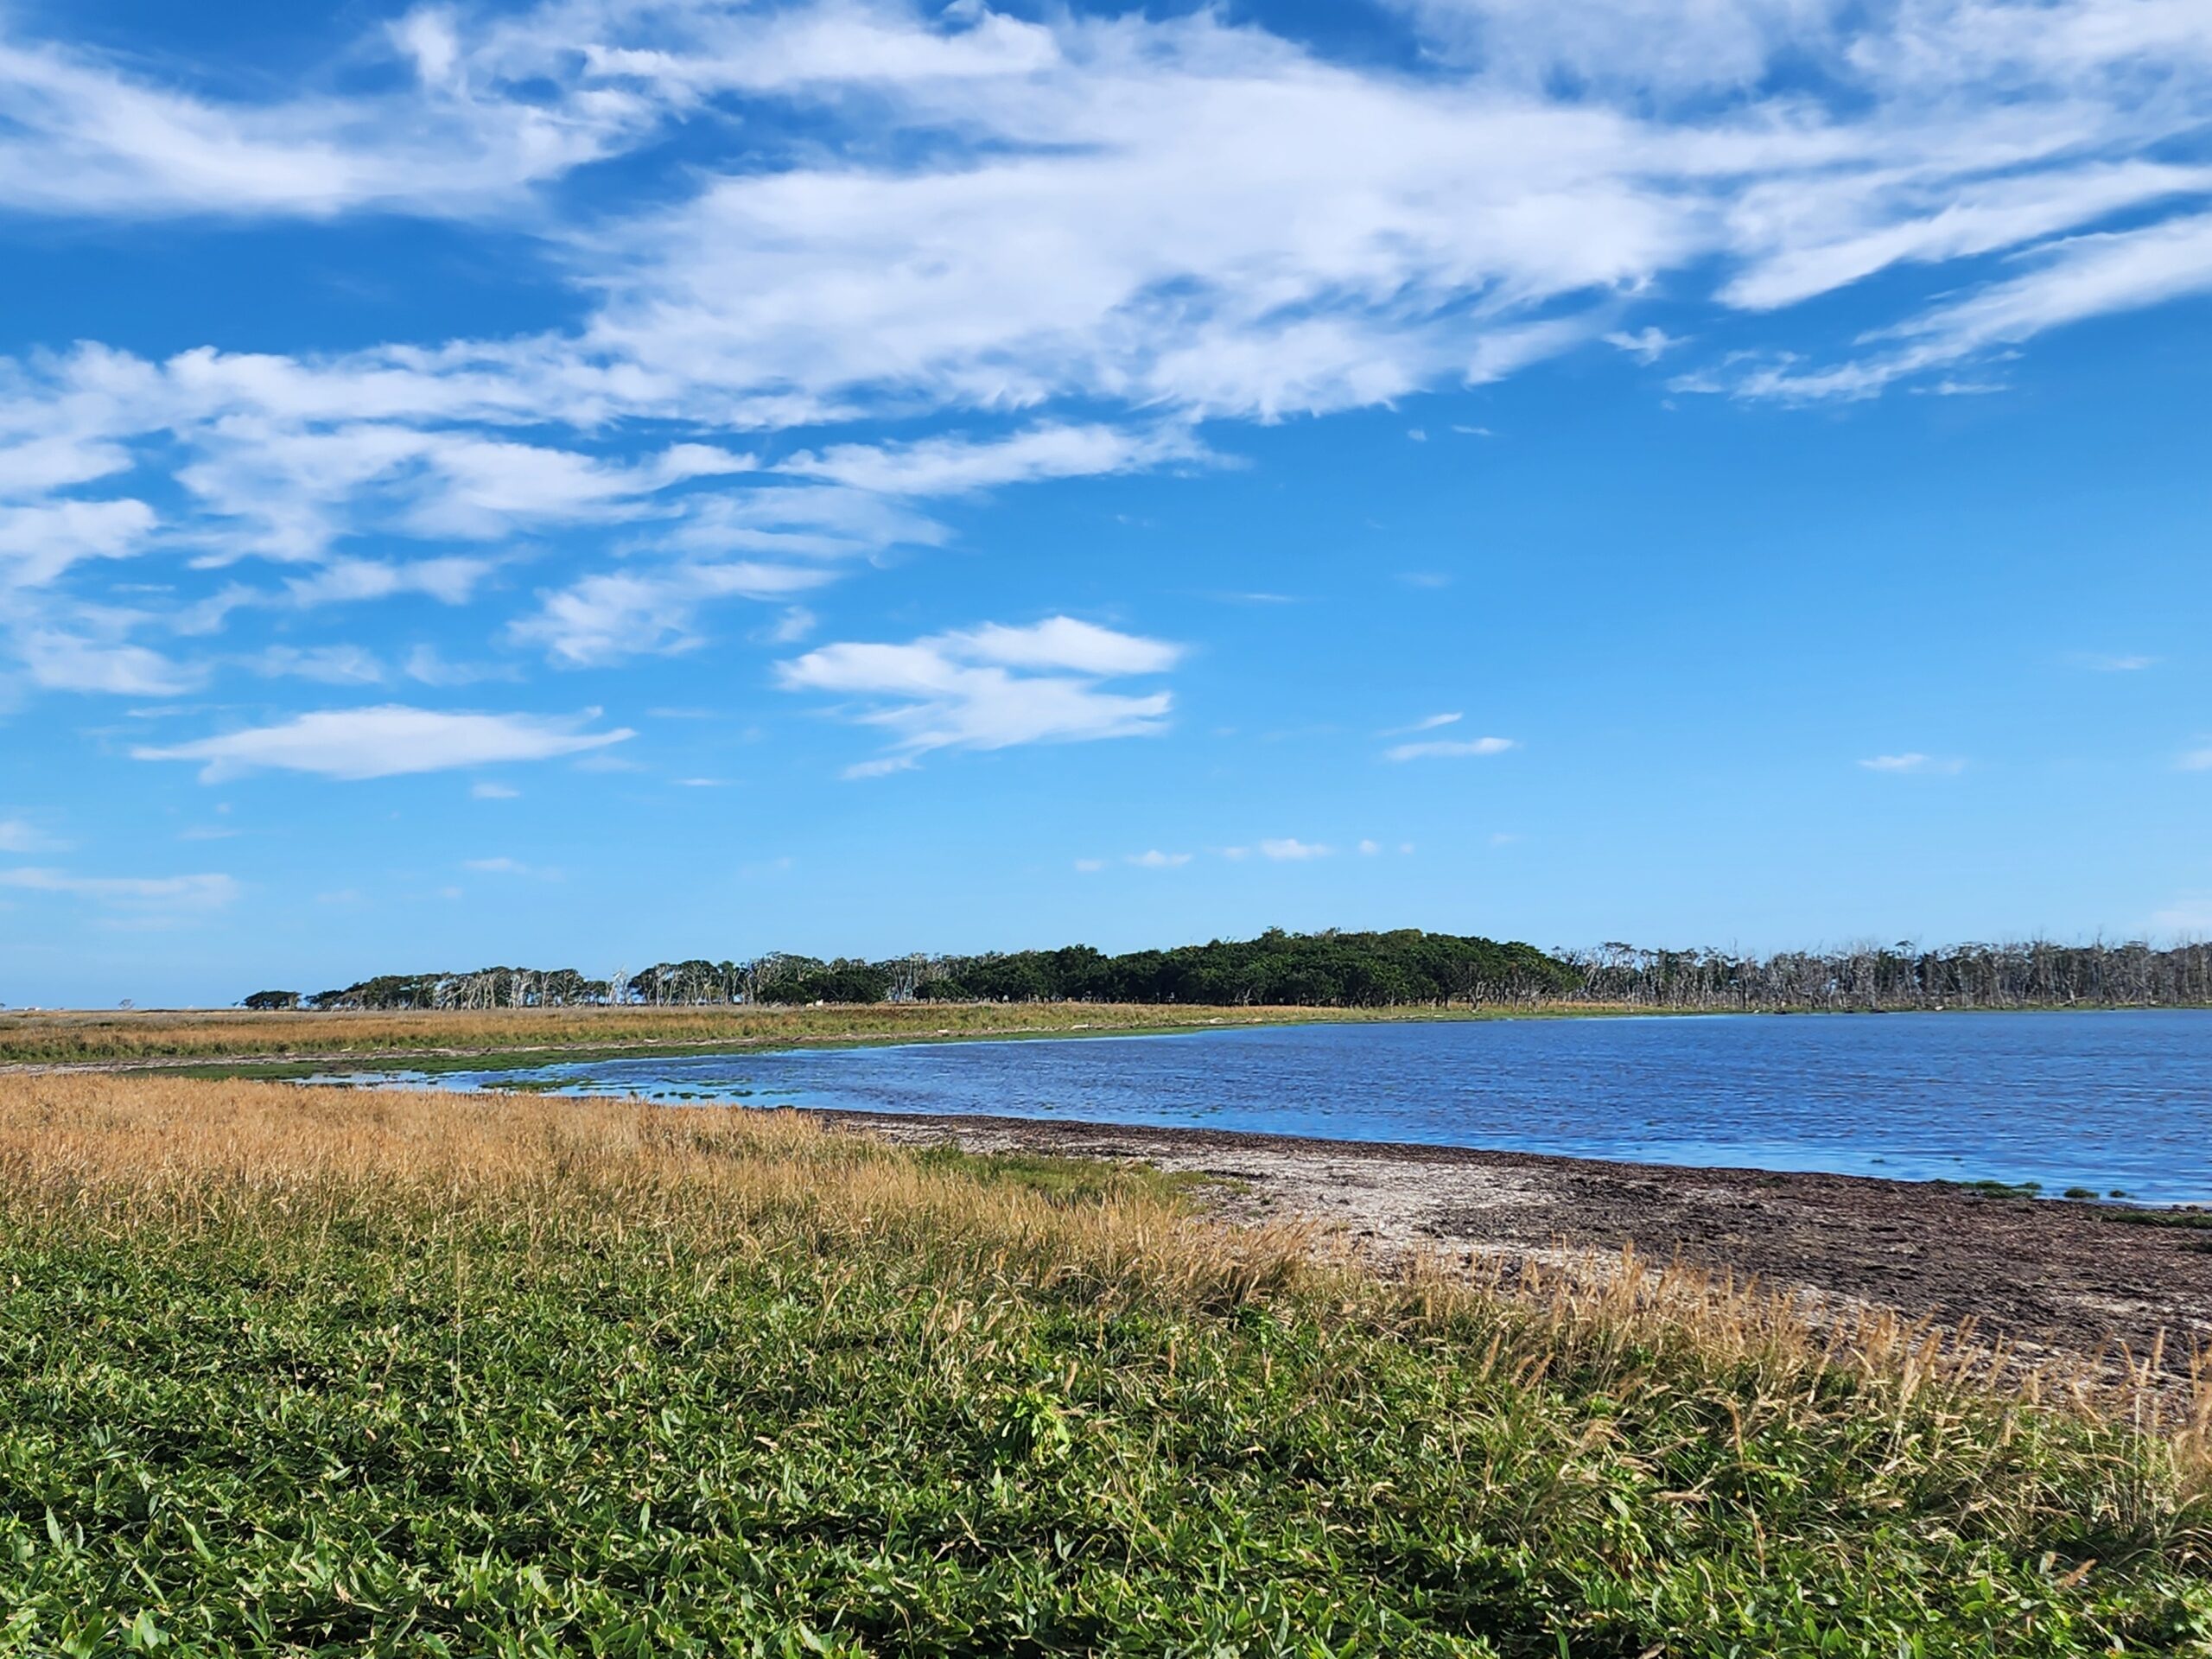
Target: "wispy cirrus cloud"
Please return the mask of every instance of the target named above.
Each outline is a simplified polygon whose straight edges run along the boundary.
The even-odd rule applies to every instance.
[[[59,845],[27,820],[20,817],[0,817],[0,854],[28,854],[48,850]]]
[[[1635,331],[1612,330],[1601,336],[1603,340],[1634,358],[1639,363],[1649,365],[1673,349],[1686,343],[1683,340],[1672,336],[1656,326],[1649,326]]]
[[[857,696],[868,699],[850,717],[894,734],[893,752],[846,768],[847,777],[874,777],[912,767],[922,755],[940,749],[993,750],[1025,744],[1071,742],[1156,734],[1163,729],[1173,702],[1168,691],[1130,693],[1106,690],[1106,680],[1164,673],[1182,658],[1183,647],[1061,616],[1024,627],[989,625],[927,636],[906,644],[840,643],[825,645],[779,665],[785,689]]]
[[[1208,453],[1188,430],[1176,426],[1143,432],[1098,423],[1078,425],[1046,423],[999,439],[938,438],[899,444],[845,444],[819,453],[804,452],[778,464],[777,471],[887,494],[937,496],[1060,478],[1098,476],[1206,458]]]
[[[1514,0],[1402,0],[1422,53],[1417,72],[1332,53],[1223,11],[1020,17],[980,6],[550,0],[496,11],[418,7],[270,90],[223,67],[143,61],[10,22],[0,34],[0,205],[78,223],[190,215],[207,224],[407,213],[497,233],[575,303],[560,327],[283,354],[211,341],[153,359],[98,342],[0,365],[0,585],[45,595],[8,636],[36,685],[146,695],[251,661],[174,662],[156,633],[246,628],[283,605],[498,602],[486,545],[558,540],[510,634],[566,665],[696,646],[722,603],[766,603],[951,532],[925,503],[1021,483],[1204,462],[1196,423],[1325,413],[1484,381],[1599,345],[1681,365],[1675,386],[1794,404],[1987,385],[1989,368],[2056,328],[2212,291],[2212,175],[2200,114],[2212,92],[2212,38],[2196,6],[2144,0],[1943,0],[1866,9],[1818,0],[1734,0],[1685,10],[1618,0],[1568,10]],[[122,559],[238,567],[235,593],[158,599],[99,620],[103,568]],[[1876,322],[1840,339],[1761,320],[1879,276]],[[1734,316],[1729,353],[1701,360],[1675,318],[1694,306]],[[593,194],[579,170],[619,156],[645,183],[621,201]],[[767,106],[815,135],[803,146],[759,143]],[[259,564],[308,566],[270,584]]]
[[[474,97],[456,77],[461,46],[439,12],[415,12],[389,34],[391,54],[416,70],[416,85],[404,92],[366,99],[305,94],[276,105],[243,103],[137,76],[103,53],[19,39],[0,43],[0,109],[10,119],[0,149],[0,200],[20,210],[63,216],[272,213],[321,218],[354,207],[401,206],[421,211],[472,211],[607,153],[636,132],[649,111],[633,99],[569,96],[539,110],[512,99]]]
[[[544,880],[559,880],[563,873],[553,868],[532,864],[505,855],[463,861],[461,868],[472,874],[508,876]]]
[[[14,645],[22,668],[34,683],[47,690],[164,698],[193,690],[205,681],[206,670],[121,637],[111,617],[79,613],[77,631],[58,626],[34,626],[15,635]]]
[[[0,887],[86,899],[99,904],[117,906],[207,909],[226,906],[235,899],[240,889],[234,877],[223,874],[200,874],[158,877],[90,877],[50,868],[24,867],[0,871]]]
[[[201,781],[218,782],[257,770],[287,771],[348,781],[585,754],[628,740],[635,734],[626,728],[596,733],[582,729],[597,711],[570,719],[515,714],[448,713],[397,705],[304,714],[288,721],[172,745],[135,747],[131,754],[140,760],[202,762]]]
[[[369,685],[380,683],[387,677],[385,665],[374,654],[357,645],[336,645],[305,647],[275,645],[245,660],[252,672],[270,677],[289,677],[335,685]]]
[[[703,642],[697,621],[702,606],[727,598],[777,599],[813,589],[833,578],[823,569],[737,560],[683,563],[659,569],[616,571],[585,576],[566,588],[542,594],[539,611],[509,625],[508,638],[518,644],[541,646],[553,661],[569,667],[601,664],[648,652],[690,651]]]
[[[1517,747],[1515,740],[1495,736],[1461,740],[1443,739],[1418,741],[1394,745],[1383,751],[1382,759],[1391,763],[1402,763],[1427,759],[1476,758],[1502,754]]]
[[[1858,763],[1861,768],[1876,772],[1901,775],[1954,775],[1962,771],[1966,764],[1963,759],[1938,757],[1918,752],[1904,752],[1877,755],[1860,760]]]

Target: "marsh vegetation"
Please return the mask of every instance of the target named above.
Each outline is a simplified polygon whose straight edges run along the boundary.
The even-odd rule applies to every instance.
[[[302,1056],[368,1060],[379,1056],[405,1057],[410,1065],[496,1055],[515,1065],[632,1052],[663,1052],[857,1041],[905,1042],[966,1037],[1175,1030],[1239,1023],[1274,1024],[1319,1020],[1438,1018],[1441,1010],[1349,1010],[1053,1003],[907,1004],[821,1007],[635,1005],[272,1013],[239,1010],[0,1012],[0,1065],[92,1065],[154,1061],[221,1061]]]

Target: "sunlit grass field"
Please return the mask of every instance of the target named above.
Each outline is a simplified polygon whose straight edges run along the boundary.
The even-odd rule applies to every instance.
[[[1332,1261],[1313,1236],[1208,1222],[1179,1184],[1144,1170],[899,1152],[783,1114],[85,1075],[0,1078],[0,1651],[45,1654],[1597,1655],[2212,1653],[2212,1487],[2205,1402],[1986,1383],[1975,1363],[1884,1319],[1815,1336],[1781,1306],[1676,1274],[1473,1287],[1426,1272],[1389,1282]]]

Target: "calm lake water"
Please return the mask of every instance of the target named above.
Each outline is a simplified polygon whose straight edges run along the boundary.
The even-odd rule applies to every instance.
[[[2154,1203],[2212,1201],[2212,1012],[2152,1012],[1572,1019],[1235,1028],[1158,1036],[966,1042],[580,1062],[517,1071],[455,1073],[416,1080],[459,1090],[527,1079],[565,1093],[920,1113],[993,1115],[1450,1145],[1677,1164],[2038,1183],[2051,1195],[2077,1185]]]

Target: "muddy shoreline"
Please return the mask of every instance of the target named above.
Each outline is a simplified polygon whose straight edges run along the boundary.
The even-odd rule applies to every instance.
[[[1834,1175],[1630,1164],[1453,1147],[1330,1141],[1194,1128],[1138,1128],[1005,1117],[819,1111],[809,1115],[896,1143],[1138,1160],[1220,1179],[1217,1206],[1236,1219],[1305,1219],[1337,1230],[1361,1252],[1385,1264],[1417,1253],[1507,1263],[1633,1248],[1645,1260],[1676,1261],[1831,1302],[1887,1308],[2005,1343],[2021,1354],[2110,1357],[2117,1344],[2140,1357],[2164,1338],[2168,1370],[2186,1370],[2194,1351],[2212,1351],[2212,1227],[2131,1224],[2106,1205],[1994,1195],[1943,1185]]]

